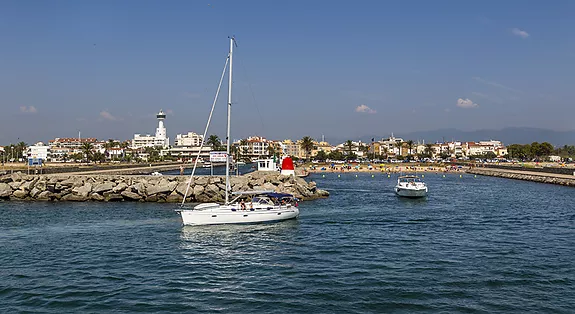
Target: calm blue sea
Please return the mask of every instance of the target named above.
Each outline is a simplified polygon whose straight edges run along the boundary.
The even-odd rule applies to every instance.
[[[430,196],[424,200],[399,199],[392,191],[396,176],[345,173],[340,176],[331,174],[312,174],[309,178],[331,192],[330,198],[300,203],[300,219],[272,224],[199,227],[183,227],[174,205],[143,203],[54,203],[0,202],[0,312],[77,313],[141,312],[308,313],[465,312],[484,313],[573,313],[575,308],[575,189],[522,181],[454,174],[428,174],[424,177],[430,188]]]

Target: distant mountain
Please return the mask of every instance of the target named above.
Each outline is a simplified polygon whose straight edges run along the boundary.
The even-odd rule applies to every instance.
[[[569,131],[556,131],[545,129],[522,127],[509,127],[499,130],[487,130],[463,131],[456,129],[442,129],[427,131],[419,131],[401,134],[399,133],[394,133],[394,137],[399,137],[405,140],[423,141],[431,143],[447,141],[448,142],[453,140],[460,141],[501,140],[505,145],[516,144],[526,144],[534,142],[548,142],[556,146],[571,145],[575,145],[575,130]],[[386,138],[390,135],[368,135],[360,137],[363,142],[371,142],[372,137],[379,141],[382,138]]]

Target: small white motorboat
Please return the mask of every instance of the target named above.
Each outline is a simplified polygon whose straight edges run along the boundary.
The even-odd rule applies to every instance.
[[[405,176],[399,176],[398,179],[397,184],[394,189],[396,194],[403,197],[416,198],[427,197],[428,188],[426,184],[422,182],[420,178],[414,175],[407,175]]]

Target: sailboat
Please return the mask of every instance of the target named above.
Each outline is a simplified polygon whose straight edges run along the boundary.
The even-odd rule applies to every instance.
[[[177,211],[181,214],[183,225],[205,225],[251,223],[278,221],[297,218],[299,214],[297,199],[293,195],[285,193],[277,193],[273,191],[231,191],[230,176],[230,158],[226,158],[225,193],[225,200],[224,204],[214,203],[202,203],[193,207],[185,207],[185,203],[197,165],[197,161],[203,145],[203,140],[188,183],[181,206]],[[205,130],[204,139],[206,136],[225,73],[229,62],[228,80],[227,128],[226,143],[227,141],[226,155],[230,156],[230,129],[232,98],[232,85],[233,51],[236,44],[234,37],[231,37],[229,51]],[[235,196],[231,201],[230,196]]]

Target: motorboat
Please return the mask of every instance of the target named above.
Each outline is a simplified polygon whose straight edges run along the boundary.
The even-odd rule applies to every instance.
[[[426,184],[417,176],[413,175],[407,175],[403,176],[398,176],[397,184],[394,189],[396,194],[403,197],[416,198],[427,197],[428,188]]]

